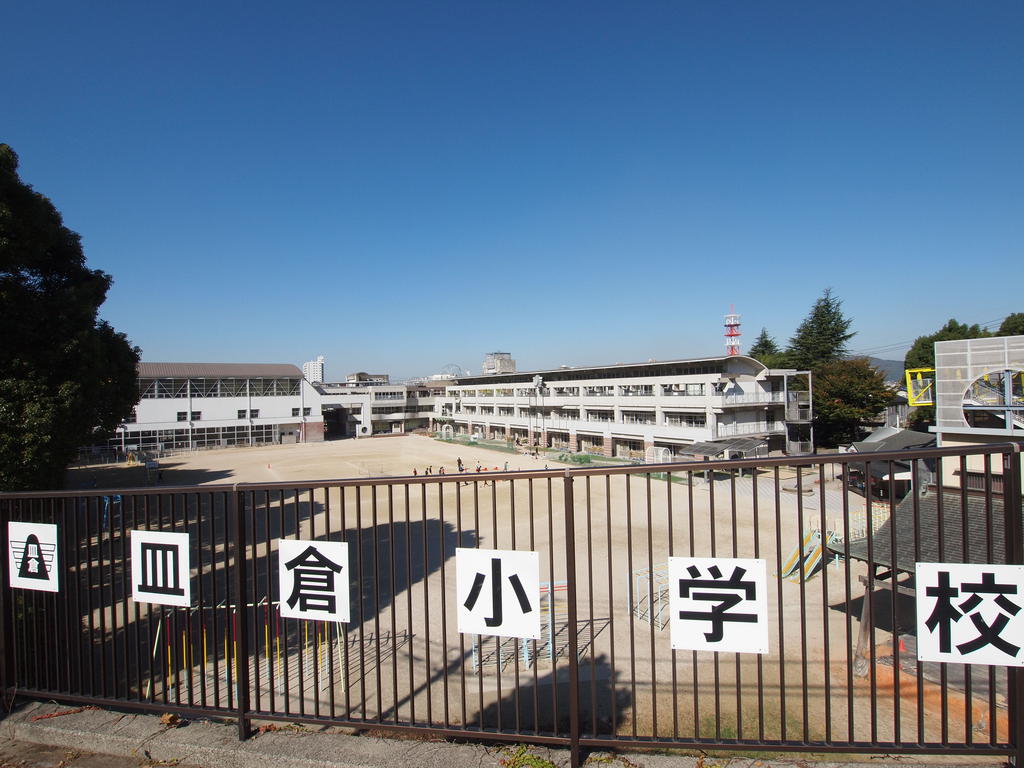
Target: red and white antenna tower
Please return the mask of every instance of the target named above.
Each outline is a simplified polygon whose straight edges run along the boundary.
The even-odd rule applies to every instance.
[[[734,312],[734,306],[730,304],[730,312],[725,317],[725,332],[727,356],[735,356],[740,355],[740,346],[739,337],[742,335],[739,329],[740,325],[740,315]]]

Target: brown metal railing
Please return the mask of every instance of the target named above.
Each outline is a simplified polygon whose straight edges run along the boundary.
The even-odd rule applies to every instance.
[[[1022,759],[1024,674],[1019,668],[917,663],[914,652],[913,583],[890,532],[907,509],[915,543],[935,537],[940,557],[969,559],[981,548],[990,562],[1022,563],[1020,457],[1016,446],[998,446],[601,468],[78,492],[0,494],[0,536],[6,553],[8,520],[58,524],[61,591],[0,590],[0,690],[16,695],[148,710],[237,717],[242,738],[254,718],[392,729],[441,736],[568,746],[576,766],[582,749],[656,746],[817,752],[986,753]],[[669,642],[667,558],[687,556],[764,558],[769,570],[771,648],[761,655],[673,650]],[[543,621],[540,641],[459,634],[456,621],[454,552],[459,547],[529,550],[540,553]],[[349,544],[352,575],[350,623],[328,624],[280,617],[276,584],[277,539],[341,540]],[[129,595],[129,533],[135,529],[190,533],[193,595],[189,609],[134,602]],[[936,463],[935,476],[981,476],[981,491],[913,488],[901,503],[896,496],[897,459],[919,476],[925,460]],[[825,542],[816,565],[797,553],[814,530]],[[865,489],[850,488],[850,462],[863,470]],[[938,531],[931,531],[925,508],[938,504]],[[885,503],[871,490],[881,482],[890,485]],[[945,527],[960,514],[958,537]]]

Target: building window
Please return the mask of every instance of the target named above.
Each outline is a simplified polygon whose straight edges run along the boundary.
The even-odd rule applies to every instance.
[[[311,407],[304,407],[302,410],[302,415],[305,416],[310,416],[311,414]]]
[[[300,414],[300,409],[298,408],[292,408],[291,411],[291,416],[294,417],[298,417]]]
[[[667,426],[677,426],[695,428],[706,428],[706,414],[694,414],[690,413],[676,414],[670,413],[665,416]]]
[[[654,394],[654,385],[620,385],[620,394],[623,396],[650,396]]]
[[[201,412],[197,411],[193,411],[195,412],[191,412],[190,416],[192,421],[196,421],[201,420]]]
[[[259,409],[250,409],[249,412],[249,417],[252,418],[259,418]]]
[[[186,422],[188,419],[188,412],[177,412],[177,422]]]
[[[637,424],[655,424],[655,413],[644,411],[622,411],[622,419],[624,423]]]
[[[704,383],[676,383],[662,385],[662,391],[664,395],[687,396],[703,396],[705,392],[705,387]]]
[[[246,417],[246,410],[242,409],[238,409],[240,410],[237,410],[237,419],[245,419]]]

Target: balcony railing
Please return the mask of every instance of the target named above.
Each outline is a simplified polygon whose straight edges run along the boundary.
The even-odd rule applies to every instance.
[[[734,405],[784,403],[784,392],[758,392],[756,393],[747,393],[739,395],[726,395],[722,396],[721,401],[723,405]]]
[[[811,421],[811,411],[810,407],[799,407],[792,404],[788,404],[785,410],[785,417],[787,421],[798,422]]]
[[[719,437],[726,437],[743,435],[762,434],[773,434],[784,432],[785,428],[784,424],[780,422],[753,422],[749,423],[729,424],[719,424],[717,428],[717,433]]]

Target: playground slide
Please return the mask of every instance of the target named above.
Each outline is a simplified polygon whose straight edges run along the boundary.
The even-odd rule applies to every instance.
[[[785,562],[782,567],[781,578],[788,578],[795,574],[800,567],[815,550],[821,551],[821,530],[816,530],[806,533],[801,544],[793,552]]]
[[[822,564],[825,557],[825,550],[836,537],[833,531],[826,531],[823,536],[821,530],[815,530],[805,535],[803,542],[791,555],[787,560],[783,568],[782,578],[796,580],[802,575],[805,580],[811,578]]]

